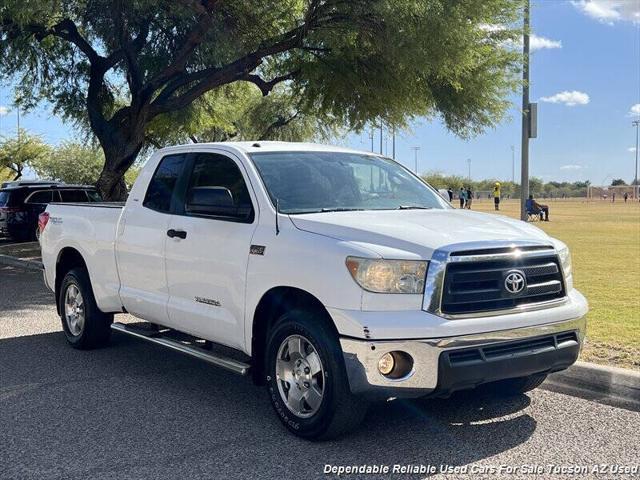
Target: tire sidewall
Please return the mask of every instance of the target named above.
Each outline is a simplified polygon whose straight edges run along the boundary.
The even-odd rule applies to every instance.
[[[337,341],[333,335],[327,335],[326,328],[318,327],[318,318],[314,323],[314,315],[300,311],[293,311],[282,316],[271,332],[266,350],[266,378],[267,390],[272,404],[279,418],[288,429],[301,437],[312,438],[319,436],[328,428],[335,410],[336,391],[339,386],[340,376],[339,365],[336,361],[335,353],[336,346],[331,343]],[[324,372],[324,386],[322,402],[319,409],[313,416],[306,418],[300,418],[291,412],[280,395],[276,375],[276,360],[280,345],[288,337],[296,334],[305,337],[313,346],[316,350],[322,363]]]
[[[87,330],[87,322],[88,312],[87,295],[82,281],[78,278],[79,276],[76,270],[72,270],[67,273],[62,282],[59,295],[60,315],[64,332],[68,342],[74,345],[82,344],[85,335]],[[76,286],[82,295],[84,306],[84,314],[85,316],[83,328],[79,335],[73,335],[70,331],[67,322],[65,311],[65,298],[67,289],[71,285]]]

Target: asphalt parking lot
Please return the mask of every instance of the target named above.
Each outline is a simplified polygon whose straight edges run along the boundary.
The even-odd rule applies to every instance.
[[[325,465],[387,464],[451,466],[550,465],[638,464],[640,457],[640,414],[540,389],[506,401],[473,394],[458,395],[447,400],[397,401],[373,406],[361,428],[349,437],[326,443],[310,443],[290,436],[273,415],[265,392],[250,381],[173,352],[116,334],[110,347],[93,351],[76,351],[66,345],[50,294],[43,286],[40,273],[0,266],[0,479],[166,479],[227,478],[242,479],[279,478],[283,479],[328,477],[322,473]],[[520,478],[524,475],[471,475],[467,478]],[[537,478],[577,478],[561,474]],[[456,473],[433,478],[461,478]],[[427,475],[404,475],[400,478],[419,478]],[[578,477],[599,477],[592,473]]]

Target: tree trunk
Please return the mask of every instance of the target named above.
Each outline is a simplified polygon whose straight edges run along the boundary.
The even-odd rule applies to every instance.
[[[116,126],[109,125],[108,131],[103,131],[103,135],[98,136],[105,156],[105,163],[99,178],[96,183],[96,187],[105,201],[125,201],[128,195],[127,187],[124,180],[124,176],[127,171],[134,163],[144,144],[145,138],[144,134],[146,123],[144,112],[137,111],[135,115],[132,114],[130,118]]]
[[[106,163],[96,184],[96,186],[104,201],[125,201],[127,197],[128,193],[124,178],[124,173],[121,174],[114,171],[108,167],[108,163]]]
[[[125,201],[128,195],[127,187],[124,180],[124,176],[127,170],[133,165],[142,146],[142,142],[140,141],[132,145],[125,143],[113,142],[107,146],[103,144],[103,148],[105,156],[105,163],[99,178],[96,183],[96,187],[105,201]]]
[[[14,169],[10,167],[9,168],[15,172],[15,175],[13,181],[15,181],[19,180],[22,176],[22,167],[18,164],[16,164],[16,168]]]

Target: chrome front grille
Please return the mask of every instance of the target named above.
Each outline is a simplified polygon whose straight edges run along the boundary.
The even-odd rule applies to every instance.
[[[430,261],[424,303],[424,309],[435,314],[450,318],[492,315],[534,308],[543,308],[554,305],[565,300],[566,294],[562,269],[559,258],[553,246],[546,244],[516,242],[501,246],[490,246],[481,241],[471,244],[460,244],[437,250]],[[513,275],[520,281],[517,288],[509,288],[507,277]]]
[[[526,256],[480,261],[451,263],[447,267],[445,274],[441,310],[447,314],[461,314],[514,308],[519,306],[536,302],[551,300],[564,296],[561,268],[556,253],[545,256],[526,257]],[[525,280],[522,291],[515,293],[508,291],[505,285],[506,277],[513,272],[521,273]]]

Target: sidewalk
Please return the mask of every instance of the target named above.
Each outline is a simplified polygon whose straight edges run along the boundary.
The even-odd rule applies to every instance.
[[[4,243],[7,241],[3,241],[0,245],[0,264],[4,264],[23,268],[41,270],[42,268],[41,257],[41,250],[38,242],[12,243]]]

